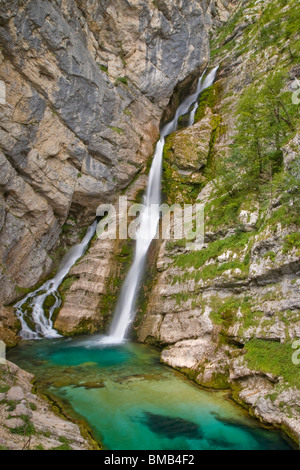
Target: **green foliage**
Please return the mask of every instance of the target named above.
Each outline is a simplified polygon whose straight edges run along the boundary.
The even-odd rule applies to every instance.
[[[213,109],[217,102],[218,96],[218,88],[217,84],[213,84],[208,88],[206,89],[200,94],[198,102],[198,107],[195,116],[195,123],[199,122],[205,115],[206,109],[208,107],[211,109]]]
[[[48,295],[44,301],[43,305],[43,309],[49,309],[55,304],[56,300],[54,296],[53,295],[49,295],[49,297]]]
[[[37,410],[37,405],[35,403],[31,402],[29,404],[30,409],[33,411]]]
[[[73,450],[72,447],[67,444],[64,444],[60,445],[61,446],[51,448],[50,450],[61,451],[61,450],[66,451]]]
[[[22,415],[21,417],[24,422],[24,425],[21,426],[10,430],[11,433],[20,435],[29,436],[33,435],[36,431],[34,426],[26,415]]]
[[[263,220],[259,227],[261,230],[268,225],[275,232],[277,231],[277,227],[279,223],[284,227],[287,227],[293,224],[300,225],[299,215],[292,210],[290,206],[286,205],[282,205],[282,206],[272,212],[271,216],[265,220]]]
[[[102,295],[100,299],[100,304],[99,308],[101,317],[104,321],[103,323],[103,327],[106,327],[109,320],[115,308],[117,303],[118,297],[125,274],[127,272],[133,256],[133,245],[132,240],[129,244],[128,240],[124,240],[121,245],[118,246],[117,251],[115,255],[115,264],[117,267],[118,272],[111,275],[107,281],[105,290],[105,294]]]
[[[175,265],[185,269],[192,267],[198,269],[204,265],[206,261],[211,259],[215,259],[226,250],[232,250],[236,253],[242,251],[247,245],[249,241],[250,236],[253,236],[253,233],[240,233],[242,234],[236,235],[212,242],[206,248],[199,251],[192,251],[188,253],[180,255],[176,258]]]
[[[273,261],[275,260],[276,256],[276,254],[272,251],[268,251],[268,252],[264,254],[264,258],[269,258]]]
[[[215,170],[221,184],[230,196],[247,191],[259,191],[262,197],[271,202],[274,196],[274,179],[282,168],[282,147],[293,135],[297,120],[297,112],[291,100],[290,94],[283,91],[287,79],[285,74],[279,71],[269,75],[261,88],[258,82],[250,86],[244,93],[238,104],[236,126],[237,131],[234,142],[231,147],[231,153],[218,163]],[[289,183],[285,179],[285,186],[292,185],[294,181]]]
[[[69,439],[64,436],[59,436],[59,442],[61,442],[63,444],[69,444]]]
[[[292,40],[297,41],[297,37],[299,32],[300,27],[299,4],[294,0],[281,0],[274,4],[273,2],[266,7],[263,12],[260,23],[258,38],[259,47],[262,50],[273,45],[278,46],[279,42],[287,43],[288,40],[293,44]],[[283,10],[282,8],[288,4],[289,8]]]
[[[115,132],[120,135],[123,135],[125,133],[124,130],[118,127],[113,126],[109,126],[110,128],[111,129]]]
[[[65,234],[72,230],[73,228],[73,226],[68,224],[64,224],[61,228],[63,234]]]
[[[14,411],[16,407],[19,402],[17,401],[12,400],[8,400],[6,401],[7,411],[10,412]]]
[[[72,285],[78,278],[77,276],[69,276],[64,279],[59,288],[59,292],[62,294],[64,294],[69,290]]]
[[[206,205],[205,210],[206,220],[206,224],[214,228],[218,228],[224,226],[237,226],[239,219],[239,215],[241,207],[246,200],[253,201],[253,195],[249,192],[240,190],[242,191],[234,193],[228,191],[224,194],[224,188],[219,188],[216,194],[214,199]]]
[[[285,172],[281,175],[281,179],[279,181],[278,187],[282,194],[281,198],[283,203],[288,204],[289,208],[289,211],[293,213],[295,217],[299,217],[300,211],[300,156],[298,155],[295,160],[291,163]]]
[[[9,389],[10,387],[7,385],[0,385],[0,393],[6,393]]]
[[[101,71],[105,72],[107,75],[108,71],[108,67],[100,64],[98,64],[99,67]]]
[[[118,85],[118,83],[122,83],[126,85],[128,85],[128,81],[127,77],[118,77],[116,80],[116,85]]]
[[[219,303],[215,309],[213,309],[210,315],[212,320],[215,324],[224,324],[225,328],[231,325],[234,319],[238,309],[240,305],[239,299],[235,297],[227,297],[224,301]]]
[[[284,243],[285,241],[283,248],[283,253],[285,254],[292,250],[293,248],[297,248],[295,249],[300,250],[300,234],[299,232],[295,232],[288,235],[284,238]]]
[[[293,364],[292,360],[292,356],[294,352],[290,343],[281,343],[256,339],[252,339],[246,344],[245,349],[246,350],[245,359],[250,369],[256,370],[260,370],[266,373],[272,373],[273,375],[283,377],[285,381],[289,383],[290,386],[295,386],[300,388],[300,381],[299,366]]]
[[[123,111],[124,115],[131,117],[132,117],[132,115],[131,111],[127,108]]]

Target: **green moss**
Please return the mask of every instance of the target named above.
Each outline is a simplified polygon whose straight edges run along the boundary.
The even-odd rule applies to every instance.
[[[7,411],[10,412],[14,411],[17,405],[18,403],[19,405],[19,401],[9,400],[8,400],[4,403],[6,403]]]
[[[102,327],[105,328],[108,326],[111,317],[115,309],[122,284],[124,277],[127,272],[132,261],[134,245],[133,241],[124,240],[116,247],[115,262],[116,268],[116,272],[112,273],[112,274],[107,281],[105,289],[105,294],[101,295],[99,305],[99,312],[103,321]]]
[[[174,368],[178,370],[186,376],[191,380],[195,382],[196,382],[196,378],[198,374],[199,371],[194,370],[187,368]]]
[[[113,126],[109,126],[111,130],[112,129],[115,132],[120,135],[124,135],[125,134],[124,130],[118,127]]]
[[[50,257],[53,261],[55,266],[59,267],[57,266],[59,265],[61,260],[65,254],[67,250],[68,249],[64,246],[60,245],[59,246],[54,249],[54,250],[50,255]]]
[[[131,111],[127,108],[123,111],[124,115],[131,117],[132,117],[132,115]]]
[[[210,315],[211,318],[214,323],[225,326],[228,328],[232,323],[236,315],[238,309],[240,305],[240,300],[235,297],[229,297],[223,300],[219,299],[219,304],[215,305],[215,307],[212,311]]]
[[[262,317],[263,319],[264,313],[261,311],[253,311],[249,309],[247,312],[245,312],[243,320],[243,324],[242,329],[245,330],[249,329],[251,327],[256,327],[260,324]]]
[[[74,228],[73,226],[68,224],[64,224],[61,228],[63,234],[67,234],[69,232]]]
[[[70,443],[69,439],[64,436],[59,436],[59,440],[58,438],[59,442],[61,442],[63,444],[68,444]]]
[[[104,73],[108,74],[108,67],[100,64],[98,64],[99,67],[101,71],[106,72]]]
[[[60,445],[61,446],[51,448],[50,450],[59,451],[68,451],[73,450],[71,446],[67,444],[64,444]]]
[[[24,425],[21,426],[13,429],[9,429],[12,434],[16,434],[26,436],[30,436],[35,434],[36,432],[35,428],[34,426],[26,415],[22,415],[21,418],[24,422]]]
[[[198,107],[195,116],[195,123],[199,122],[199,121],[205,117],[206,111],[207,106],[211,109],[213,109],[214,108],[216,104],[218,99],[218,95],[219,85],[216,83],[206,89],[200,94],[198,102]]]
[[[49,295],[49,297],[48,295],[44,301],[43,305],[43,309],[49,309],[55,304],[56,300],[54,296],[53,295]]]
[[[292,347],[292,343],[281,343],[270,341],[256,339],[252,339],[245,345],[245,359],[250,369],[256,370],[260,370],[266,373],[271,373],[278,377],[282,377],[291,386],[295,386],[300,389],[300,381],[299,366],[293,364],[292,356],[295,351]]]
[[[205,212],[206,224],[214,229],[233,226],[237,227],[239,222],[239,215],[241,207],[245,199],[249,197],[249,193],[242,193],[231,195],[223,191],[225,190],[218,190],[213,200],[206,205]]]
[[[59,293],[61,294],[63,301],[67,292],[68,292],[75,281],[78,280],[78,276],[69,276],[64,279],[59,287]]]
[[[267,258],[265,259],[269,258],[273,261],[275,260],[276,256],[276,254],[272,251],[268,251],[268,252],[264,254],[264,258]]]
[[[206,388],[209,388],[219,390],[228,390],[230,387],[228,380],[228,374],[219,372],[214,372],[210,381],[206,381],[205,383],[199,383]]]
[[[82,318],[76,327],[73,328],[72,331],[67,332],[65,331],[59,331],[58,329],[58,332],[65,336],[77,336],[87,334],[92,334],[97,332],[99,327],[99,325],[93,320],[86,318]]]
[[[241,233],[236,235],[212,242],[204,249],[200,251],[195,251],[184,254],[178,255],[175,261],[175,266],[177,266],[186,269],[193,267],[197,269],[201,268],[206,262],[212,259],[215,259],[223,253],[230,250],[234,253],[241,253],[247,246],[249,242],[250,237],[253,237],[253,233]]]
[[[21,294],[25,295],[24,296],[32,292],[33,288],[25,288],[18,286],[15,287],[16,293]]]
[[[288,235],[284,238],[283,254],[286,254],[295,248],[296,248],[297,251],[300,250],[300,234],[299,232],[295,232]]]
[[[128,78],[126,77],[118,77],[116,80],[116,85],[120,84],[118,83],[124,83],[122,84],[128,85]]]
[[[203,186],[205,179],[201,172],[193,171],[193,175],[192,180],[190,175],[181,174],[178,166],[180,162],[177,159],[175,147],[179,146],[183,155],[185,155],[184,159],[185,163],[188,162],[195,161],[195,165],[198,158],[201,162],[205,160],[207,156],[200,153],[195,154],[194,144],[187,139],[185,135],[179,131],[168,136],[166,140],[163,152],[163,177],[162,181],[163,191],[169,204],[178,203],[194,203]],[[175,135],[179,137],[177,140],[175,146],[174,139]],[[181,155],[180,157],[181,161],[183,158]]]

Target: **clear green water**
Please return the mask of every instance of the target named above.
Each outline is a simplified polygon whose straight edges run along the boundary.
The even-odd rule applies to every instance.
[[[216,449],[291,449],[290,444],[284,440],[280,433],[262,428],[248,417],[239,407],[225,399],[225,393],[203,391],[180,374],[160,364],[158,352],[147,346],[129,343],[116,347],[101,347],[92,343],[90,338],[26,342],[10,352],[9,359],[37,376],[37,388],[55,398],[60,403],[71,407],[78,417],[85,420],[93,432],[94,437],[107,448],[113,450],[191,450]]]

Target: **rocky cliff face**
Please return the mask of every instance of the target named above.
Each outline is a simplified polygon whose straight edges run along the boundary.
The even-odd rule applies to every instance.
[[[55,414],[51,408],[50,404],[43,398],[33,393],[32,388],[33,375],[22,370],[14,364],[8,362],[5,364],[0,364],[0,420],[1,424],[0,435],[0,442],[1,450],[82,450],[97,449],[98,447],[92,440],[90,436],[83,437],[78,426],[62,417]]]
[[[205,387],[231,389],[234,399],[248,408],[255,417],[281,427],[298,442],[300,434],[299,417],[299,366],[294,356],[300,338],[299,243],[299,199],[295,196],[299,189],[299,131],[299,105],[292,103],[293,83],[298,73],[292,31],[296,31],[295,17],[292,21],[293,2],[286,2],[275,10],[273,3],[249,2],[248,8],[237,12],[225,28],[220,29],[212,43],[215,64],[221,64],[217,83],[202,95],[196,117],[196,123],[189,130],[180,130],[168,138],[164,158],[164,186],[170,202],[202,202],[205,206],[205,243],[203,249],[195,252],[187,250],[182,242],[171,241],[162,243],[156,265],[157,274],[150,292],[146,311],[138,330],[139,341],[159,345],[162,349],[161,358],[163,362],[184,372],[195,381]],[[255,169],[255,161],[244,183],[239,184],[239,174],[247,173],[247,161],[241,169],[235,157],[240,148],[250,159],[253,134],[258,149],[261,142],[279,156],[279,166],[270,172],[270,158],[266,152],[260,161],[268,170],[261,173],[258,180],[247,186]],[[271,120],[278,98],[290,118],[289,123],[277,117],[269,136],[265,130]],[[273,30],[279,19],[284,26],[280,32]],[[283,41],[286,30],[290,36],[288,42]]]
[[[209,59],[208,30],[212,24],[224,20],[233,3],[223,2],[148,0],[88,1],[65,0],[52,2],[51,1],[2,1],[0,8],[0,59],[1,99],[0,188],[0,258],[0,304],[9,304],[51,271],[53,262],[49,255],[58,244],[62,228],[69,216],[86,225],[93,217],[98,203],[114,200],[144,166],[152,152],[162,114],[177,84],[196,76]]]

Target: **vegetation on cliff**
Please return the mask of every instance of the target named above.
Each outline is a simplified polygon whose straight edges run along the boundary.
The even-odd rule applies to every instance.
[[[200,95],[195,126],[206,128],[208,118],[213,120],[203,167],[193,170],[192,176],[182,171],[196,147],[182,128],[168,138],[164,156],[164,187],[169,202],[205,202],[205,244],[202,250],[189,252],[182,241],[168,242],[160,255],[160,270],[153,293],[161,296],[161,302],[150,301],[141,334],[147,341],[170,345],[162,354],[163,361],[182,370],[202,385],[209,387],[230,387],[235,390],[234,398],[250,407],[254,415],[262,420],[280,424],[286,429],[285,419],[299,420],[299,410],[296,404],[299,397],[299,366],[292,362],[294,341],[299,338],[300,318],[300,301],[298,292],[300,203],[299,172],[299,147],[300,105],[295,90],[299,89],[299,14],[297,2],[293,0],[282,0],[278,2],[249,1],[238,10],[227,24],[213,34],[211,41],[213,65],[221,65],[216,83]],[[243,390],[247,389],[250,397],[254,386],[261,391],[252,402]],[[198,360],[191,367],[183,364],[191,364],[194,350]],[[192,329],[187,327],[186,318],[196,326]],[[179,151],[176,142],[185,139]],[[212,327],[207,326],[207,312],[212,323]]]

